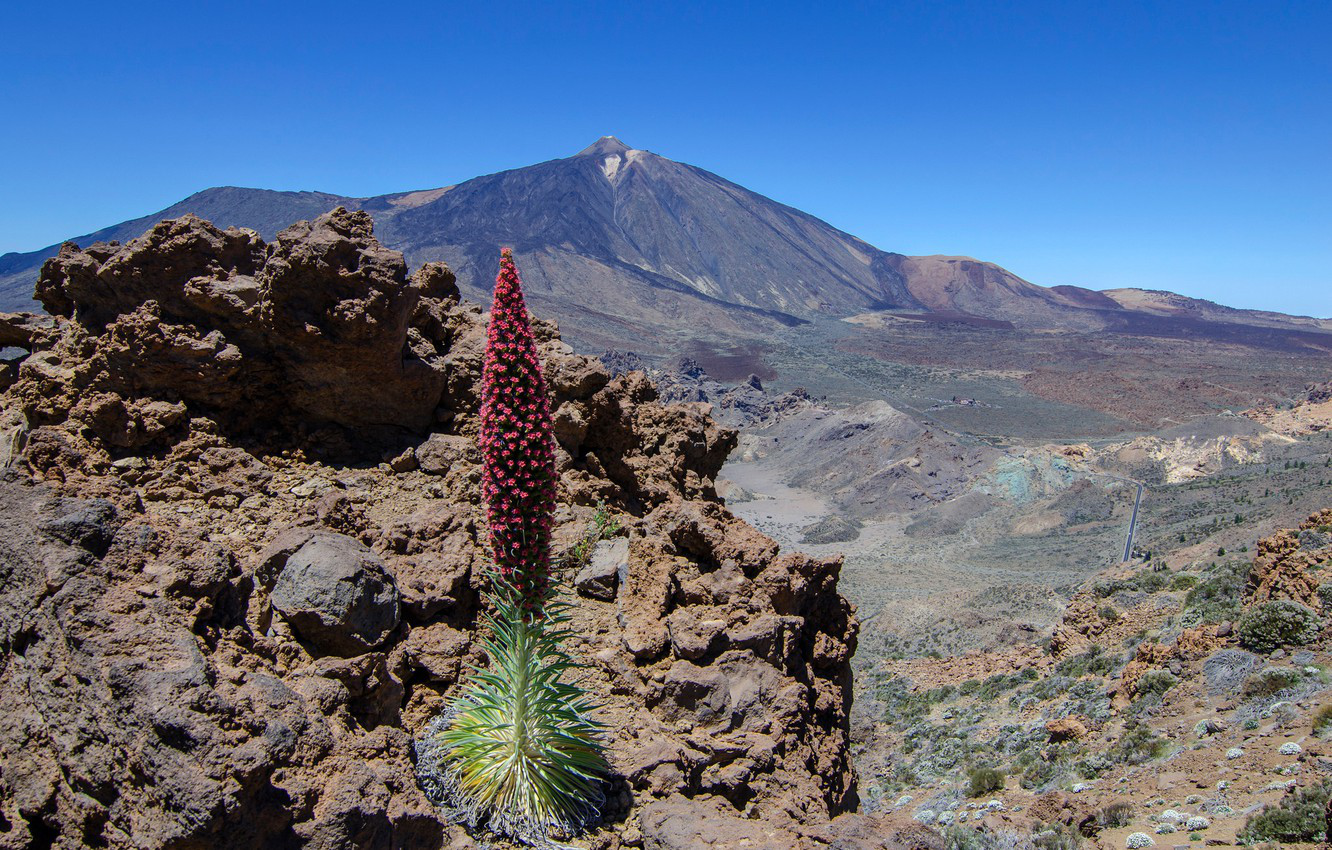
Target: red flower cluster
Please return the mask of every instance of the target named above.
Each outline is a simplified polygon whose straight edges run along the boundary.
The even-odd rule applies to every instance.
[[[480,446],[483,457],[482,493],[488,507],[489,537],[494,559],[501,576],[513,584],[527,610],[539,606],[549,584],[550,560],[549,541],[556,495],[556,472],[550,406],[512,252],[506,247],[502,252],[492,306],[482,380]]]

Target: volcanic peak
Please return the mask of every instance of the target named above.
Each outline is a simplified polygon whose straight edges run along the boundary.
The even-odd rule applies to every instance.
[[[608,135],[602,137],[591,145],[579,152],[576,156],[604,156],[612,154],[624,154],[633,149],[615,137]]]

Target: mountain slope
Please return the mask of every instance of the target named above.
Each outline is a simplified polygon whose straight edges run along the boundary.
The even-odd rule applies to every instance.
[[[312,219],[338,205],[359,205],[358,199],[321,192],[293,192],[235,187],[218,187],[201,191],[163,210],[68,240],[85,247],[96,242],[126,242],[141,235],[158,221],[193,213],[221,227],[237,226],[255,229],[265,238],[272,238],[277,232],[298,220]],[[0,259],[0,309],[16,309],[31,301],[31,289],[37,270],[46,259],[56,254],[60,246],[56,244],[33,252],[4,254]]]
[[[477,250],[488,260],[497,241],[511,242],[518,254],[565,253],[607,260],[657,275],[704,296],[735,304],[803,316],[872,306],[918,308],[901,278],[878,259],[882,252],[802,212],[774,202],[705,171],[626,146],[608,137],[573,157],[467,181],[431,203],[395,215],[382,225],[386,241],[407,251],[409,258],[421,259],[450,243],[470,259]],[[587,295],[579,281],[549,280],[549,292],[561,295]]]
[[[630,347],[647,354],[664,354],[700,341],[730,345],[762,342],[783,326],[887,310],[940,317],[978,317],[1022,329],[1167,331],[1177,319],[1195,334],[1198,321],[1224,328],[1235,324],[1303,331],[1332,330],[1332,322],[1226,308],[1166,293],[1119,290],[1102,293],[1073,286],[1039,287],[993,264],[964,257],[910,257],[881,250],[814,217],[702,170],[605,137],[577,154],[440,188],[361,199],[314,192],[280,192],[230,187],[206,190],[158,213],[78,238],[79,243],[135,237],[155,221],[191,212],[219,224],[251,227],[267,238],[292,221],[312,218],[336,205],[364,208],[375,217],[377,236],[415,264],[444,259],[454,268],[463,293],[482,301],[489,293],[498,245],[514,247],[534,308],[559,319],[571,341],[583,348]],[[0,256],[0,309],[31,308],[30,289],[40,263],[57,250]]]
[[[1291,328],[1296,327],[1311,329],[1332,330],[1332,319],[1292,316],[1275,312],[1232,308],[1207,300],[1193,298],[1165,291],[1130,288],[1109,289],[1100,294],[1113,301],[1124,310],[1156,316],[1178,319],[1198,319],[1206,321],[1239,323],[1263,327]]]

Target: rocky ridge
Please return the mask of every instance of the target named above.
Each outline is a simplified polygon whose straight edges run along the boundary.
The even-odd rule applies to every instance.
[[[1244,411],[1244,415],[1282,434],[1295,436],[1325,431],[1332,428],[1332,382],[1308,384],[1301,398],[1286,406],[1270,404]]]
[[[0,619],[0,847],[465,847],[470,839],[444,821],[413,778],[412,738],[436,713],[469,664],[484,664],[474,641],[483,563],[476,402],[486,314],[461,300],[449,267],[431,262],[410,275],[401,256],[376,242],[368,215],[339,209],[264,241],[250,230],[222,230],[192,216],[161,223],[127,245],[66,246],[44,266],[36,291],[52,317],[0,315],[0,342],[24,351],[1,375],[4,455]],[[665,405],[640,371],[614,377],[597,361],[573,354],[551,323],[534,323],[553,397],[562,493],[555,538],[580,591],[572,612],[584,684],[603,705],[613,776],[605,824],[590,837],[592,846],[689,846],[680,829],[706,815],[757,846],[899,847],[902,831],[858,814],[847,737],[855,611],[837,592],[839,561],[786,554],[718,503],[713,479],[736,440],[695,405]]]
[[[683,356],[671,358],[654,368],[633,352],[606,351],[599,359],[615,375],[637,370],[649,374],[663,401],[671,403],[709,404],[709,413],[715,421],[729,428],[758,428],[773,423],[815,404],[807,390],[798,387],[790,391],[774,395],[766,391],[759,376],[751,374],[740,384],[725,384],[712,377],[694,358]]]

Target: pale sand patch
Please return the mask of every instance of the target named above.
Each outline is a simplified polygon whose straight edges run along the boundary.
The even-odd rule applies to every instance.
[[[869,255],[855,248],[851,243],[843,243],[844,246],[850,254],[865,266],[869,266],[871,263],[871,259]]]
[[[1013,524],[1013,533],[1021,535],[1030,535],[1041,534],[1051,531],[1064,525],[1066,520],[1060,513],[1053,511],[1048,511],[1022,517]]]
[[[781,473],[770,465],[751,462],[727,463],[722,474],[730,481],[759,498],[753,500],[727,505],[731,512],[773,537],[783,546],[808,551],[808,546],[798,546],[797,542],[802,536],[801,529],[829,515],[833,510],[824,498],[812,492],[788,486],[780,480]]]
[[[436,200],[455,186],[450,186],[413,192],[390,201],[391,205],[407,208],[417,207]]]

